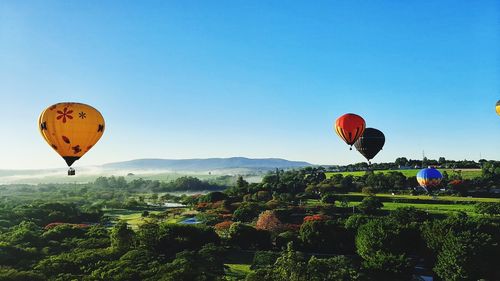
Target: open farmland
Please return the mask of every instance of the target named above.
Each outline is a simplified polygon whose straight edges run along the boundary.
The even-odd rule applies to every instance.
[[[481,169],[464,169],[460,170],[446,169],[437,169],[442,172],[447,172],[450,176],[460,171],[463,179],[471,179],[476,178],[481,176]],[[378,173],[382,173],[386,174],[392,172],[399,172],[407,177],[411,177],[416,176],[420,169],[412,169],[408,170],[378,170],[373,172]],[[349,172],[329,172],[325,173],[327,178],[331,178],[334,174],[341,174],[344,176],[350,175],[355,176],[363,176],[367,171],[351,171]]]
[[[475,215],[474,208],[474,204],[478,202],[483,202],[500,203],[500,198],[494,198],[463,197],[453,196],[438,196],[418,195],[420,196],[404,195],[378,194],[376,196],[383,204],[382,210],[391,211],[403,207],[412,207],[432,213],[437,214],[451,214],[459,212],[464,212],[470,215]],[[341,206],[340,199],[348,203],[348,206],[353,207],[358,206],[364,198],[368,196],[368,195],[360,193],[351,193],[347,194],[338,194],[339,201],[334,204],[337,206]],[[306,205],[315,206],[326,205],[319,200],[308,200]]]

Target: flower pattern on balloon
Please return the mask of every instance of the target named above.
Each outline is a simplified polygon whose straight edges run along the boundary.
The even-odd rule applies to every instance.
[[[66,123],[66,118],[71,119],[73,119],[73,116],[71,115],[73,112],[73,110],[68,110],[68,109],[66,106],[63,111],[59,110],[56,112],[60,115],[57,116],[57,120],[63,119],[61,120],[63,121],[61,122]]]

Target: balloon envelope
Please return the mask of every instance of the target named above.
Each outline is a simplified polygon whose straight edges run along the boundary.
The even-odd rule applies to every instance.
[[[362,136],[356,141],[354,145],[359,152],[369,161],[374,158],[383,147],[385,143],[385,137],[383,133],[379,130],[372,128],[366,128]]]
[[[338,118],[335,123],[335,131],[339,137],[343,139],[347,144],[352,146],[364,132],[366,125],[365,120],[360,116],[352,113],[348,113]]]
[[[418,172],[417,176],[417,180],[420,185],[425,188],[432,187],[439,185],[442,179],[442,174],[436,169],[432,167],[430,168],[425,168]]]
[[[46,141],[66,162],[70,167],[75,161],[79,159],[94,146],[103,134],[105,126],[104,118],[98,110],[86,104],[65,102],[53,105],[42,111],[38,121],[41,134]]]

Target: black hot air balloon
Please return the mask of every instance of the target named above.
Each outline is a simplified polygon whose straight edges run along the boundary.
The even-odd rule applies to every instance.
[[[362,136],[356,141],[354,145],[357,150],[369,161],[374,158],[377,154],[383,147],[385,143],[385,137],[383,133],[379,130],[372,128],[366,128]]]

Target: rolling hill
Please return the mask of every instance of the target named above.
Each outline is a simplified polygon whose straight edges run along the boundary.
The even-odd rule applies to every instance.
[[[180,171],[193,172],[217,170],[242,169],[257,170],[268,170],[278,168],[282,169],[303,167],[313,165],[309,163],[300,161],[292,161],[276,158],[253,159],[242,157],[233,157],[229,158],[219,158],[197,159],[180,159],[176,160],[166,159],[140,159],[122,162],[112,163],[103,165],[102,168],[106,169],[117,170],[129,169],[134,170],[159,170]]]

